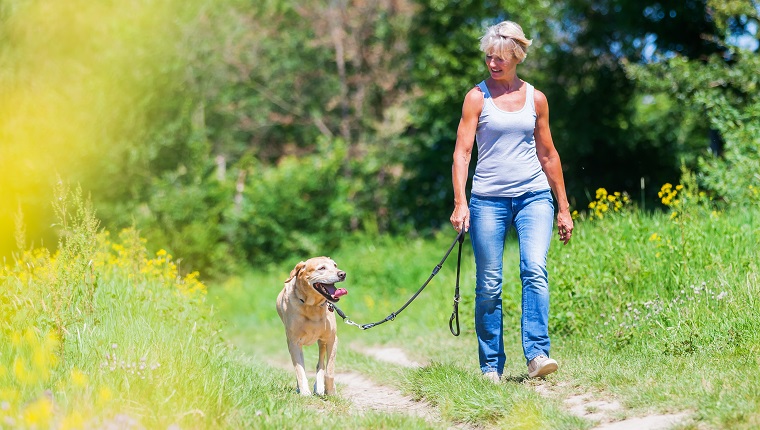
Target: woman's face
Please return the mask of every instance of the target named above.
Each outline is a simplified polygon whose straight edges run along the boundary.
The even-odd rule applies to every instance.
[[[507,76],[507,72],[514,71],[517,64],[514,59],[514,56],[509,56],[509,58],[504,58],[492,52],[485,56],[485,62],[493,79],[505,78]]]

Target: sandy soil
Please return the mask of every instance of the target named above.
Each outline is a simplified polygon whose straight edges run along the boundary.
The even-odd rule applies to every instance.
[[[686,412],[671,414],[653,414],[636,417],[626,417],[627,413],[620,402],[610,397],[604,399],[602,394],[596,395],[586,393],[570,395],[562,400],[565,407],[572,414],[598,423],[592,430],[665,430],[687,421],[690,414]],[[535,387],[536,391],[547,398],[559,398],[559,390],[546,383],[539,382]]]
[[[335,378],[338,385],[338,391],[340,396],[351,400],[357,410],[361,411],[370,409],[394,413],[405,413],[418,416],[432,422],[441,421],[434,409],[424,402],[418,402],[394,389],[376,384],[358,373],[338,373]]]

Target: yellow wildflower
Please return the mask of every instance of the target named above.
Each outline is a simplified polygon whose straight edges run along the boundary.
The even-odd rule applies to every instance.
[[[27,406],[22,413],[24,423],[31,428],[44,428],[48,427],[50,421],[53,413],[53,406],[51,400],[46,397],[42,397]]]
[[[101,387],[98,393],[98,404],[101,406],[107,404],[112,398],[112,391],[107,387]]]
[[[14,331],[11,336],[11,341],[13,346],[18,348],[21,344],[22,340],[22,336],[21,332],[17,331]]]
[[[36,381],[30,381],[31,376],[22,358],[17,356],[14,360],[13,365],[13,370],[16,380],[22,384],[33,383]]]
[[[179,281],[178,288],[181,292],[187,296],[194,297],[197,295],[206,295],[206,287],[203,283],[198,280],[199,272],[195,271],[187,275],[181,283]]]
[[[88,378],[86,374],[81,371],[77,369],[72,369],[70,377],[73,385],[79,387],[85,387],[88,383]]]
[[[60,427],[62,430],[75,429],[81,429],[85,427],[85,420],[82,414],[78,411],[74,411],[69,415],[64,418],[62,422]]]

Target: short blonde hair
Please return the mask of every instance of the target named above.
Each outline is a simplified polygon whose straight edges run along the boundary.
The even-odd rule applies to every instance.
[[[480,41],[480,48],[486,55],[493,54],[505,59],[512,57],[516,58],[521,63],[527,55],[527,49],[532,44],[532,40],[527,39],[520,25],[511,21],[504,21],[495,25],[489,27]]]

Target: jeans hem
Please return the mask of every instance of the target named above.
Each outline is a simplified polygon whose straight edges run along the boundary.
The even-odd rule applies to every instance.
[[[534,359],[537,357],[542,356],[542,355],[548,358],[550,358],[549,354],[545,352],[540,352],[536,354],[529,358],[526,357],[526,363],[528,364]]]

